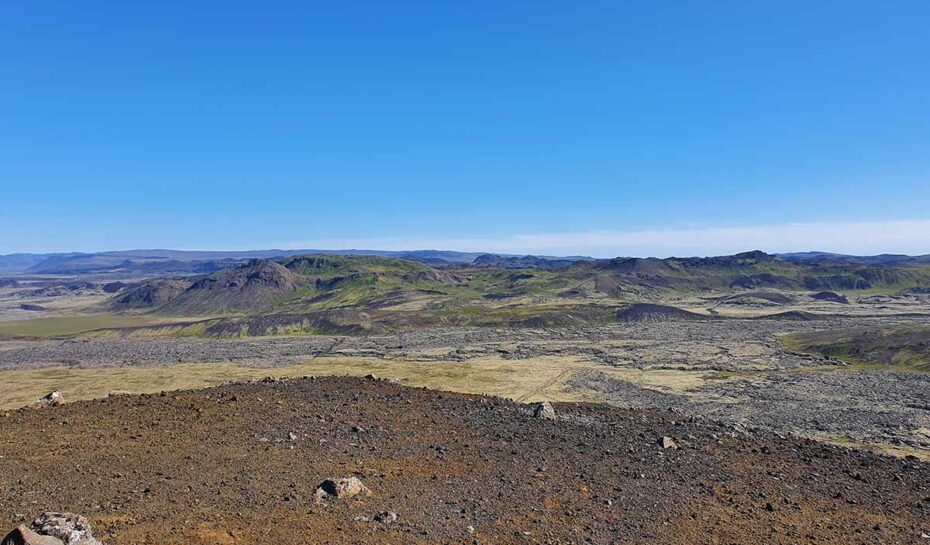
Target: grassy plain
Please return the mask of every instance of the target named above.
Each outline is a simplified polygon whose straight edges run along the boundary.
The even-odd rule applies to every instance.
[[[45,338],[57,336],[72,335],[100,329],[119,328],[128,328],[173,323],[184,320],[183,318],[169,318],[137,315],[101,313],[77,316],[41,318],[9,321],[0,321],[0,336],[21,337],[36,337]]]
[[[646,388],[684,393],[702,385],[713,374],[706,371],[689,371],[610,369],[572,357],[544,356],[530,359],[512,360],[497,357],[477,358],[462,362],[414,361],[391,361],[382,359],[325,357],[308,359],[305,363],[277,368],[247,367],[229,363],[182,364],[142,367],[84,368],[61,367],[5,371],[0,374],[0,409],[11,409],[27,405],[54,389],[62,391],[67,401],[105,397],[112,391],[147,393],[214,386],[227,381],[243,381],[270,377],[288,377],[336,375],[364,376],[371,373],[379,377],[397,379],[406,385],[467,393],[494,395],[524,402],[544,400],[563,401],[602,401],[598,392],[568,387],[568,382],[575,372],[592,369]]]

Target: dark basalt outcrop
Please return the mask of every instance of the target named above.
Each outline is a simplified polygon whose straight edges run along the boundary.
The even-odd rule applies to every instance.
[[[710,319],[710,317],[699,314],[671,306],[643,303],[636,303],[618,312],[616,316],[618,321],[627,322],[658,322],[676,320],[693,320]]]
[[[842,304],[848,304],[849,302],[848,298],[831,291],[823,291],[811,295],[812,299],[831,302]]]

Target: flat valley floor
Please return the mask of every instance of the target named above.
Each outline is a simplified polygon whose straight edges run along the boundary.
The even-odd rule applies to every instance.
[[[835,317],[809,321],[746,319],[696,321],[633,322],[560,329],[426,329],[400,334],[373,336],[316,336],[233,339],[173,338],[74,338],[0,342],[0,409],[20,408],[52,390],[61,390],[68,401],[106,397],[111,391],[149,393],[260,379],[267,376],[282,377],[373,374],[412,386],[499,396],[522,402],[540,401],[605,402],[615,407],[668,410],[724,422],[748,431],[754,429],[819,439],[899,455],[927,458],[930,453],[930,373],[894,365],[851,365],[833,358],[790,350],[783,335],[815,331],[930,324],[928,317],[876,317]]]

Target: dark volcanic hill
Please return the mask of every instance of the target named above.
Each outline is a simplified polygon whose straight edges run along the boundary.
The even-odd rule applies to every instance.
[[[709,317],[674,307],[665,305],[642,303],[636,303],[618,312],[616,316],[617,320],[623,322],[660,322],[674,320],[680,320],[709,319]]]
[[[456,284],[462,280],[453,273],[435,269],[420,263],[375,256],[308,255],[284,258],[279,261],[253,260],[245,264],[206,275],[178,280],[152,280],[130,289],[112,300],[116,310],[149,307],[162,313],[194,315],[237,313],[255,314],[276,311],[302,310],[352,306],[375,307],[400,303],[427,290]]]
[[[231,312],[266,312],[272,310],[274,298],[294,292],[301,286],[301,278],[279,263],[262,260],[254,260],[244,265],[220,271],[193,281],[185,290],[169,300],[161,309],[166,312],[200,314],[219,314]]]
[[[167,303],[182,293],[190,285],[190,281],[170,279],[160,279],[146,282],[128,289],[113,299],[113,304],[117,309],[152,308]]]

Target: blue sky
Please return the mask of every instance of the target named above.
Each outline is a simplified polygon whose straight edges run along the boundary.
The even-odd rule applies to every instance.
[[[145,248],[232,249],[279,247],[423,247],[601,255],[701,255],[745,249],[930,252],[930,4],[924,1],[500,2],[128,2],[12,0],[0,4],[0,238],[0,252]]]

